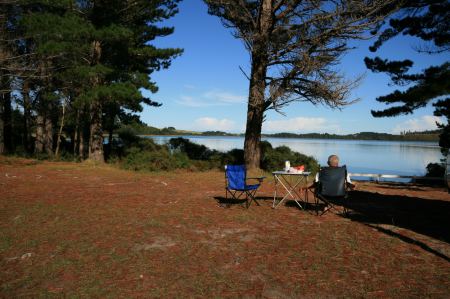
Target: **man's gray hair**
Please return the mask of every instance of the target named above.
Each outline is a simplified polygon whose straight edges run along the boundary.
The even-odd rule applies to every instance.
[[[328,162],[327,162],[329,166],[335,167],[339,166],[339,157],[336,155],[330,155],[328,158]]]

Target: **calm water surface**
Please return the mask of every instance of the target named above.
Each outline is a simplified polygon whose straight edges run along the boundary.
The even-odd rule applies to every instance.
[[[342,164],[346,164],[350,172],[363,173],[392,174],[405,175],[424,175],[427,164],[433,162],[438,162],[442,157],[438,144],[433,142],[415,142],[381,141],[343,140],[313,139],[279,138],[262,138],[272,144],[273,147],[285,145],[298,152],[315,157],[321,165],[326,165],[327,158],[331,154],[337,154],[340,158]],[[202,136],[179,136],[190,140],[195,143],[204,145],[212,149],[223,151],[227,151],[234,148],[243,148],[244,142],[244,137]],[[168,141],[169,139],[178,136],[151,136],[157,143],[162,144]]]

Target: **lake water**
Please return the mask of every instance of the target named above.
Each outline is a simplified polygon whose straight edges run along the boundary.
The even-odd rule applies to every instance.
[[[315,157],[321,165],[326,165],[327,159],[330,154],[337,154],[340,158],[341,164],[346,164],[350,172],[359,173],[394,174],[401,175],[415,175],[420,176],[425,174],[427,164],[432,162],[437,163],[443,158],[437,143],[431,142],[410,142],[388,141],[343,140],[313,139],[285,138],[262,138],[272,144],[273,147],[284,145],[289,147],[293,150],[301,153]],[[155,141],[160,144],[167,142],[170,138],[181,137],[189,139],[195,143],[204,145],[212,149],[222,151],[226,151],[236,148],[242,149],[244,144],[244,137],[202,136],[151,136]]]

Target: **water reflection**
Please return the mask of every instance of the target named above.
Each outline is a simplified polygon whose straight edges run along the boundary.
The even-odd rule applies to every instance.
[[[325,165],[327,158],[330,154],[337,154],[343,163],[347,165],[350,172],[373,173],[409,175],[424,175],[426,164],[433,162],[438,162],[442,157],[437,143],[429,142],[414,142],[380,141],[338,140],[304,139],[262,138],[272,144],[273,147],[285,145],[298,152],[315,157],[321,165]],[[221,151],[226,151],[236,148],[243,148],[244,140],[242,137],[202,136],[151,136],[157,143],[162,144],[174,137],[182,137],[190,139],[194,143],[201,144],[213,149]]]

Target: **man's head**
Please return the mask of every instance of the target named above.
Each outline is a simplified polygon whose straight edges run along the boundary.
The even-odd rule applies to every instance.
[[[330,167],[338,167],[339,165],[339,157],[336,155],[330,155],[328,158],[328,162],[327,162]]]

